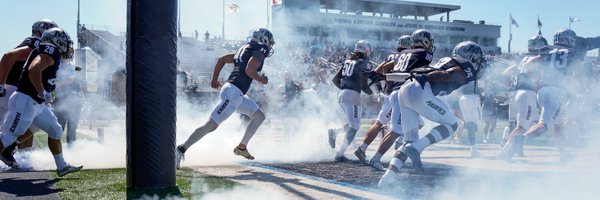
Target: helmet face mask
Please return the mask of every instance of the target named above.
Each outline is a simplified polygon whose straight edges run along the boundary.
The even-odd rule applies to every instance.
[[[467,60],[468,61],[475,67],[476,73],[478,73],[482,71],[486,64],[485,57],[482,49],[481,46],[474,42],[470,41],[465,41],[460,43],[455,47],[453,51],[453,55],[457,55]]]
[[[273,40],[273,35],[268,29],[264,28],[260,28],[253,31],[251,37],[251,41],[257,42],[257,43],[265,45],[269,48],[269,55],[268,53],[267,57],[273,56],[272,55],[274,52],[273,48],[272,48],[275,43],[274,38]]]
[[[51,44],[57,47],[57,48],[61,54],[64,58],[72,58],[73,54],[73,46],[72,48],[73,43],[69,35],[63,30],[59,28],[52,28],[47,30],[43,33],[41,38],[43,42]]]
[[[432,35],[426,30],[422,29],[419,29],[414,32],[413,32],[411,36],[412,38],[412,46],[422,47],[427,49],[432,52],[434,51],[434,40]]]
[[[553,41],[554,45],[559,45],[569,47],[574,47],[576,43],[576,39],[577,35],[576,34],[573,30],[569,29],[561,29],[554,35],[554,39]]]
[[[45,31],[52,28],[58,27],[56,23],[49,19],[43,19],[36,21],[32,26],[32,37],[41,37],[44,31]]]
[[[369,42],[365,40],[359,40],[355,45],[354,52],[357,53],[363,53],[366,57],[370,57],[371,51],[372,53],[372,48]]]

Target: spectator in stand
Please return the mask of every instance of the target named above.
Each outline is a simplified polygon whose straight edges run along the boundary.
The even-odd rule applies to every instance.
[[[208,42],[210,37],[210,33],[207,31],[209,30],[207,30],[204,35],[205,37],[205,42]]]

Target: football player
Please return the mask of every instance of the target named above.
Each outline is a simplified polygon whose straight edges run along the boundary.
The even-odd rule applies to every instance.
[[[548,45],[547,40],[540,35],[531,38],[528,42],[528,55],[524,57],[518,65],[513,65],[505,70],[503,76],[505,77],[509,77],[510,88],[514,90],[509,103],[509,126],[506,127],[505,130],[509,129],[509,133],[502,137],[508,141],[510,135],[521,135],[534,124],[535,121],[539,120],[539,111],[536,100],[537,90],[535,84],[524,67],[525,64],[530,62],[538,55],[541,48]],[[515,153],[519,156],[524,156],[522,146],[516,146]],[[507,156],[509,148],[505,146],[502,151],[501,156]]]
[[[11,96],[9,100],[9,110],[4,121],[2,126],[0,150],[4,150],[4,146],[10,145],[29,128],[32,124],[44,131],[48,134],[48,145],[54,157],[58,176],[61,177],[67,174],[81,170],[84,166],[72,166],[65,161],[62,154],[62,145],[61,141],[62,133],[62,129],[49,105],[53,98],[52,93],[55,87],[55,82],[61,59],[66,58],[72,58],[72,41],[67,33],[59,28],[51,28],[44,32],[41,37],[42,43],[31,52],[26,61],[15,92]]]
[[[568,91],[577,91],[577,87],[582,84],[575,78],[581,71],[583,60],[583,54],[575,50],[576,38],[576,33],[570,29],[560,29],[554,36],[553,45],[544,46],[540,51],[540,55],[533,58],[524,65],[525,70],[538,82],[540,88],[537,94],[537,101],[541,108],[541,116],[539,122],[535,124],[524,133],[512,135],[507,146],[507,150],[502,153],[503,157],[510,158],[518,150],[518,146],[522,146],[524,137],[529,139],[533,139],[543,133],[548,131],[550,125],[555,125],[555,141],[560,153],[560,160],[569,159],[562,143],[561,120],[557,120],[562,115],[561,112],[569,96]]]
[[[373,92],[368,85],[368,81],[366,75],[362,72],[368,69],[370,54],[371,56],[372,49],[371,45],[365,40],[360,40],[355,45],[354,51],[349,59],[345,60],[343,64],[334,76],[332,80],[333,83],[340,91],[338,95],[340,105],[346,116],[347,126],[344,127],[345,131],[345,136],[342,145],[336,154],[335,159],[337,161],[344,161],[348,159],[343,155],[347,148],[352,142],[360,126],[360,121],[362,113],[362,108],[360,95],[361,91],[371,96]],[[338,132],[329,130],[329,141],[332,141],[335,145],[335,138]]]
[[[265,115],[261,108],[251,98],[246,95],[250,87],[253,80],[257,81],[263,84],[267,84],[269,80],[267,76],[263,74],[259,74],[262,70],[265,59],[273,54],[273,46],[275,43],[272,33],[266,28],[260,28],[253,31],[250,36],[251,40],[244,45],[235,53],[226,54],[219,58],[213,71],[211,83],[211,87],[216,89],[221,88],[220,93],[220,100],[212,112],[210,117],[206,123],[196,129],[185,142],[177,147],[176,154],[176,167],[180,169],[180,163],[187,149],[207,134],[216,130],[221,123],[232,115],[235,110],[250,117],[250,121],[246,128],[245,133],[240,143],[233,151],[235,155],[239,155],[252,161],[254,158],[247,150],[247,144],[265,119]],[[226,63],[233,63],[234,67],[226,83],[222,85],[218,80],[219,74]]]
[[[381,108],[378,114],[378,118],[367,131],[364,139],[361,145],[354,153],[361,162],[366,165],[370,163],[366,160],[366,156],[365,152],[368,147],[374,140],[380,131],[382,131],[384,126],[389,122],[391,117],[392,107],[389,100],[389,96],[392,90],[391,82],[386,81],[385,87],[379,92],[383,101]],[[412,37],[409,35],[404,35],[400,37],[399,36],[396,49],[398,52],[390,54],[381,64],[380,62],[379,66],[384,65],[389,62],[395,62],[400,52],[406,49],[410,48],[412,41]],[[374,80],[377,84],[381,81]],[[378,89],[382,86],[378,85]]]
[[[399,169],[403,167],[405,161],[410,158],[414,167],[423,172],[421,161],[420,154],[426,147],[439,142],[449,137],[455,131],[458,126],[456,116],[454,116],[445,103],[435,96],[449,94],[460,87],[470,82],[477,80],[485,65],[485,61],[482,48],[476,43],[469,41],[459,43],[454,49],[452,57],[446,57],[441,59],[429,70],[414,70],[411,76],[402,86],[399,91],[399,98],[402,126],[402,131],[404,131],[404,142],[406,143],[399,148],[390,163],[390,166],[380,180],[378,186],[382,187],[390,185],[396,181]],[[429,120],[440,124],[432,129],[425,137],[419,138],[418,131],[418,123],[419,115],[421,115]]]
[[[9,98],[14,91],[16,91],[18,82],[26,60],[29,55],[41,42],[41,37],[43,32],[51,28],[57,27],[57,24],[51,20],[47,19],[43,19],[35,22],[32,26],[32,32],[31,36],[26,38],[14,49],[4,54],[0,63],[0,116],[5,116],[9,108]],[[0,158],[4,163],[13,168],[19,168],[18,164],[14,159],[13,155],[18,143],[20,149],[26,149],[32,146],[33,140],[33,132],[30,128],[12,144],[5,148],[5,150],[0,156]]]
[[[434,48],[434,40],[432,35],[427,30],[419,29],[412,33],[411,37],[412,39],[411,48],[401,52],[394,63],[390,63],[377,68],[375,72],[384,73],[397,73],[395,72],[404,73],[429,65],[432,61]],[[392,111],[392,119],[391,130],[384,137],[382,142],[378,148],[377,152],[368,163],[377,170],[383,171],[384,169],[380,161],[382,156],[391,146],[391,145],[403,135],[402,127],[401,112],[398,93],[405,81],[401,81],[392,83],[392,89],[393,91],[390,95],[390,102],[393,106]],[[420,127],[423,127],[423,122],[419,116],[417,119]]]

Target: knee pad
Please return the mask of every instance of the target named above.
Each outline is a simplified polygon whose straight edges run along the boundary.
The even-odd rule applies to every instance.
[[[60,140],[62,138],[63,130],[62,132],[62,128],[59,124],[58,126],[52,127],[52,131],[47,133],[49,138],[55,139],[56,140]]]
[[[464,128],[468,130],[470,132],[477,132],[478,130],[478,128],[475,122],[465,122]]]

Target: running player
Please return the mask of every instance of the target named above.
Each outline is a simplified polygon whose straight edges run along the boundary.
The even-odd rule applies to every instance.
[[[363,72],[368,69],[369,61],[369,57],[372,51],[371,45],[365,40],[360,40],[355,45],[354,51],[351,57],[345,61],[333,78],[332,81],[336,87],[340,89],[339,96],[339,103],[346,115],[347,121],[347,127],[345,127],[345,136],[342,145],[336,154],[335,159],[337,161],[344,161],[348,159],[343,155],[347,148],[352,142],[360,126],[360,121],[362,113],[362,108],[360,96],[361,91],[371,96],[373,92],[368,85],[367,78]],[[333,131],[329,131],[329,141],[333,141],[334,145],[337,132]]]
[[[354,151],[354,153],[361,162],[366,165],[370,163],[366,160],[366,156],[365,152],[368,147],[374,140],[380,131],[382,131],[384,126],[390,121],[392,109],[392,105],[390,103],[389,96],[392,91],[391,82],[386,81],[385,87],[379,92],[383,101],[381,108],[378,115],[377,119],[367,131],[364,138],[363,142],[359,148]],[[389,55],[379,66],[382,66],[389,62],[395,63],[397,58],[403,50],[410,48],[412,41],[412,37],[409,35],[404,35],[400,37],[399,36],[396,49],[398,51]],[[375,82],[379,83],[379,80],[375,79]]]
[[[576,33],[570,29],[560,29],[554,36],[554,45],[545,46],[540,50],[540,54],[525,64],[524,68],[540,85],[537,96],[537,101],[541,108],[541,116],[539,122],[535,124],[523,134],[516,133],[512,135],[506,148],[501,155],[505,158],[510,158],[518,149],[523,143],[523,137],[532,139],[548,131],[550,125],[555,125],[554,139],[559,150],[561,161],[568,159],[568,155],[565,150],[563,145],[561,127],[561,121],[557,120],[562,115],[561,110],[567,102],[569,96],[576,96],[568,93],[576,91],[579,84],[572,83],[580,83],[576,78],[581,69],[584,55],[574,49],[576,42]]]
[[[32,26],[32,33],[30,37],[24,38],[26,39],[14,49],[4,54],[0,63],[0,116],[4,117],[9,108],[9,98],[16,89],[26,60],[29,55],[41,42],[41,37],[43,32],[51,28],[57,27],[57,24],[51,20],[47,19],[43,19],[35,22]],[[12,144],[7,147],[0,156],[0,158],[4,163],[13,168],[20,168],[13,156],[15,150],[18,143],[20,149],[25,149],[32,146],[33,138],[33,132],[28,128],[25,133],[21,136]]]
[[[540,35],[531,38],[528,42],[528,55],[524,57],[518,65],[514,65],[508,68],[504,72],[504,77],[511,77],[510,86],[514,91],[509,104],[509,125],[505,129],[512,129],[502,138],[508,141],[510,135],[521,135],[535,123],[533,122],[539,120],[539,111],[536,99],[537,89],[533,81],[524,67],[525,64],[530,62],[540,54],[540,49],[545,46],[548,45],[547,40]],[[519,156],[524,156],[522,146],[518,145],[513,153],[515,153]],[[504,146],[501,156],[507,157],[509,152],[506,151],[513,147]],[[522,137],[518,137],[514,139],[522,139]]]
[[[267,76],[258,74],[262,69],[265,59],[272,55],[275,42],[272,34],[268,29],[260,28],[252,32],[250,41],[244,45],[234,54],[226,54],[220,57],[214,68],[211,83],[211,87],[216,89],[221,88],[220,95],[220,101],[214,109],[208,121],[193,132],[185,142],[177,147],[176,154],[176,167],[180,169],[180,163],[187,149],[207,134],[216,130],[221,123],[232,115],[235,110],[250,117],[250,121],[246,128],[246,131],[239,145],[233,149],[234,154],[242,156],[252,161],[254,158],[248,151],[246,147],[248,143],[264,120],[265,120],[265,114],[252,99],[249,98],[246,94],[250,88],[252,81],[255,80],[263,84],[267,84],[269,80]],[[226,63],[234,63],[234,68],[229,77],[228,81],[222,85],[218,81],[219,74]]]
[[[428,31],[421,29],[414,31],[411,37],[412,39],[411,48],[401,52],[394,63],[390,63],[382,66],[375,70],[378,72],[384,73],[393,72],[406,73],[428,65],[432,62],[434,47],[434,40],[432,35]],[[393,92],[390,95],[390,102],[393,106],[392,111],[392,119],[391,130],[384,137],[376,153],[368,163],[376,170],[383,171],[384,169],[380,161],[381,158],[398,138],[402,138],[403,133],[402,128],[401,111],[398,94],[401,87],[404,83],[404,81],[401,81],[392,83],[392,88]],[[423,126],[423,122],[419,116],[418,119],[419,128]]]
[[[414,73],[402,86],[399,91],[399,96],[402,126],[404,133],[404,140],[405,144],[397,151],[390,163],[390,166],[380,180],[378,186],[382,187],[390,185],[397,180],[399,169],[403,167],[405,161],[410,158],[414,167],[423,172],[421,161],[420,154],[426,147],[439,142],[449,137],[457,128],[457,118],[450,111],[447,105],[435,96],[448,94],[469,82],[476,81],[485,66],[485,61],[483,51],[479,45],[470,41],[460,42],[454,49],[452,57],[447,57],[443,58],[429,70],[420,70]],[[425,137],[419,138],[418,131],[418,123],[419,115],[440,124],[432,129]]]
[[[67,33],[59,28],[51,28],[42,34],[42,43],[30,53],[27,59],[17,86],[17,90],[11,96],[9,100],[9,110],[3,123],[2,127],[0,150],[4,150],[4,146],[10,145],[29,128],[32,124],[44,131],[48,134],[48,145],[54,157],[55,163],[57,167],[57,174],[61,177],[67,174],[81,170],[83,166],[74,167],[65,162],[62,153],[62,142],[61,144],[62,129],[48,103],[52,101],[53,97],[51,93],[54,91],[57,72],[62,58],[72,58],[72,41]]]

